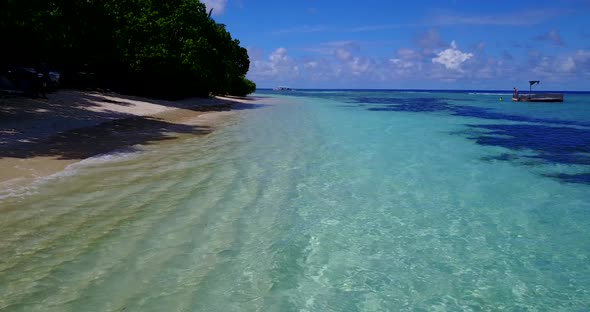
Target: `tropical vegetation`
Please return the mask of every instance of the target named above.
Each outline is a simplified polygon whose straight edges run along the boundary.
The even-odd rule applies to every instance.
[[[63,83],[76,87],[104,87],[144,95],[163,97],[184,97],[196,95],[221,94],[245,95],[254,91],[256,85],[244,77],[249,70],[249,59],[246,49],[240,46],[239,40],[232,38],[225,26],[214,21],[204,5],[197,0],[4,0],[0,6],[0,31],[2,51],[1,64],[48,64],[63,71]]]

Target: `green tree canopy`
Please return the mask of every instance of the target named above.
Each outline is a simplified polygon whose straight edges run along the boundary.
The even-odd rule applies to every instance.
[[[244,95],[255,91],[255,84],[245,78],[249,65],[248,53],[237,40],[232,38],[224,25],[218,24],[208,15],[204,5],[196,0],[6,0],[0,7],[0,34],[4,49],[1,63],[30,65],[46,63],[64,70],[64,79],[72,85],[87,83],[97,86],[104,86],[145,95],[169,97],[184,97],[193,95],[224,94]]]

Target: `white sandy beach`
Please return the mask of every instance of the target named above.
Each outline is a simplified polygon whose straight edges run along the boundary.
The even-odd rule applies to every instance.
[[[0,98],[0,188],[6,188],[27,183],[35,179],[61,171],[67,166],[86,158],[141,144],[145,144],[172,138],[182,133],[199,135],[209,133],[227,116],[234,113],[233,109],[254,104],[255,98],[229,98],[225,97],[195,98],[178,101],[157,100],[111,93],[91,92],[67,90],[50,94],[48,99],[33,99],[17,97]]]

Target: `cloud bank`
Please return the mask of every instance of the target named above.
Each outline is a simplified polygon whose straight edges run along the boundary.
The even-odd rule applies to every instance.
[[[251,65],[248,77],[256,82],[259,87],[272,87],[282,83],[297,88],[462,88],[484,89],[503,88],[509,89],[533,78],[545,81],[558,88],[557,83],[567,87],[567,82],[582,77],[590,80],[590,49],[580,49],[572,51],[558,50],[559,54],[550,54],[528,47],[519,48],[525,55],[510,53],[504,49],[491,54],[487,50],[488,43],[481,41],[464,50],[459,48],[459,40],[452,40],[449,44],[443,41],[436,30],[431,29],[417,36],[414,44],[392,50],[389,57],[368,56],[363,53],[368,43],[353,41],[326,42],[314,46],[288,50],[284,46],[268,52],[253,48],[248,49],[251,60]]]

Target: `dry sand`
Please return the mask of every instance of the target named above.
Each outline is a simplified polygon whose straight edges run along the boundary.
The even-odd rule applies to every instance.
[[[221,97],[188,99],[180,101],[164,101],[109,93],[74,91],[60,91],[49,95],[49,99],[32,99],[17,97],[0,98],[0,189],[27,184],[34,180],[63,170],[66,166],[89,157],[142,144],[151,144],[158,141],[172,139],[181,134],[200,135],[210,133],[224,118],[238,110],[257,107],[264,99],[258,98],[237,98]]]

